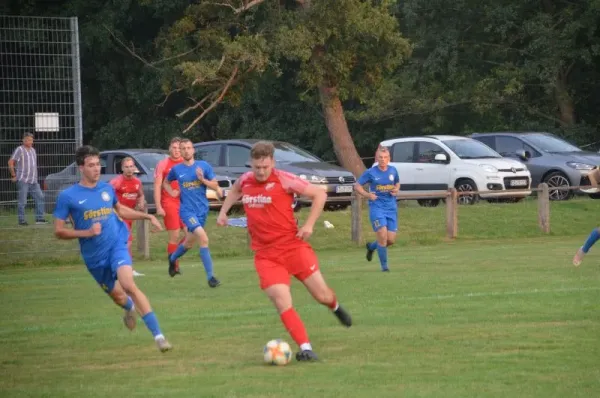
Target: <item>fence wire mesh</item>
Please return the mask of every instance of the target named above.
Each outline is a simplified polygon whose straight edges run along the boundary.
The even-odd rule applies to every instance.
[[[36,182],[40,184],[43,195],[43,218],[50,222],[57,194],[63,187],[51,185],[53,175],[65,170],[73,161],[73,155],[76,147],[82,144],[82,120],[79,43],[77,18],[54,18],[11,16],[0,15],[0,242],[0,263],[11,263],[30,256],[40,257],[50,253],[73,252],[77,249],[74,243],[57,243],[52,234],[50,224],[36,224],[35,203]],[[25,223],[19,223],[18,210],[19,196],[23,201],[23,183],[13,180],[8,163],[17,148],[23,144],[23,138],[26,133],[32,133],[34,141],[33,146],[37,155],[36,168],[38,179],[28,186],[30,192],[25,203]],[[16,166],[18,179],[27,178],[19,175],[18,169],[31,160],[28,156],[22,158]]]

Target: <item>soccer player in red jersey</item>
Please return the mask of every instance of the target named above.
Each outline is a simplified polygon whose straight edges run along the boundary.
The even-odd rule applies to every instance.
[[[134,160],[130,157],[127,157],[122,160],[121,164],[122,174],[111,180],[110,183],[113,187],[117,196],[118,202],[127,207],[137,210],[144,210],[145,198],[142,183],[135,175],[136,167]],[[130,256],[132,256],[131,245],[132,245],[133,235],[132,231],[133,221],[124,219],[123,221],[127,225],[129,232],[129,236],[127,245]],[[134,276],[141,276],[143,275],[134,270]]]
[[[228,222],[227,213],[233,204],[241,198],[246,213],[252,248],[255,252],[254,262],[260,281],[260,286],[278,310],[282,322],[295,342],[299,345],[300,349],[296,356],[297,361],[314,361],[318,359],[312,348],[304,324],[293,307],[290,289],[290,274],[302,282],[315,300],[331,309],[341,323],[347,327],[352,325],[351,317],[338,303],[334,292],[327,285],[319,269],[318,259],[310,244],[305,241],[312,235],[314,225],[322,211],[326,200],[326,192],[292,174],[275,168],[274,151],[273,144],[266,142],[257,142],[252,148],[250,153],[252,170],[241,176],[234,184],[223,204],[217,220],[217,225],[226,226]],[[312,204],[309,215],[303,226],[298,227],[292,208],[294,194],[311,198]]]
[[[180,233],[185,227],[179,216],[180,203],[178,181],[170,181],[173,195],[163,188],[163,183],[170,171],[174,166],[183,162],[180,151],[180,138],[176,137],[171,140],[169,148],[169,157],[158,163],[155,170],[154,191],[154,197],[158,216],[164,217],[163,221],[168,232],[168,237],[167,252],[169,257],[176,250],[181,240]],[[179,260],[175,265],[175,269],[169,269],[169,275],[172,277],[181,273],[179,267]]]

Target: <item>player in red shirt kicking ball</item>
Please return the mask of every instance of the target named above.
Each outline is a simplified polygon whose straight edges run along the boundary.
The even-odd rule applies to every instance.
[[[250,152],[252,170],[241,176],[234,184],[222,206],[217,221],[219,226],[226,226],[228,222],[227,213],[233,204],[241,198],[247,217],[247,224],[251,239],[251,246],[255,253],[254,262],[260,281],[260,286],[273,303],[278,311],[282,322],[295,342],[299,345],[300,350],[296,355],[297,361],[314,361],[318,359],[312,348],[304,324],[292,306],[292,298],[290,288],[290,274],[295,277],[304,284],[316,301],[329,307],[341,323],[347,327],[352,325],[351,317],[338,303],[334,292],[327,285],[319,269],[318,259],[310,244],[306,242],[313,232],[313,227],[323,209],[326,199],[326,192],[293,175],[275,168],[274,151],[273,145],[267,142],[256,142]],[[312,204],[308,218],[302,227],[298,228],[292,208],[294,194],[311,198]]]
[[[110,183],[113,187],[117,196],[118,202],[127,207],[138,210],[143,210],[145,206],[145,198],[142,183],[135,175],[136,167],[134,160],[130,157],[126,157],[121,162],[122,174],[111,180]],[[129,230],[129,236],[127,244],[130,256],[132,256],[131,248],[133,237],[132,229],[133,221],[125,219],[123,220]],[[142,276],[144,275],[134,270],[133,271],[134,276]]]

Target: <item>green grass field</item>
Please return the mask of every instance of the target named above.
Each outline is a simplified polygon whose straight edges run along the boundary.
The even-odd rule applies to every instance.
[[[121,325],[122,310],[112,304],[73,255],[53,255],[49,227],[30,227],[38,236],[24,248],[34,247],[36,241],[48,250],[26,261],[4,261],[0,274],[0,375],[0,397],[162,396],[187,397],[591,397],[600,394],[600,255],[593,249],[580,269],[571,266],[571,257],[591,228],[596,227],[599,201],[580,200],[552,205],[552,234],[544,237],[538,230],[535,200],[515,205],[481,205],[459,208],[459,239],[448,243],[444,237],[444,208],[402,208],[400,243],[389,250],[391,273],[380,273],[376,255],[372,264],[364,261],[364,251],[349,242],[349,212],[324,213],[321,219],[333,222],[335,229],[317,228],[313,242],[320,256],[322,270],[344,306],[353,314],[354,324],[349,330],[341,327],[327,309],[314,303],[299,283],[292,284],[296,308],[304,320],[316,352],[321,356],[319,364],[291,362],[287,367],[271,367],[262,364],[262,347],[271,338],[282,338],[292,343],[273,308],[259,288],[245,240],[245,232],[242,228],[215,229],[209,220],[216,274],[224,284],[216,289],[208,289],[198,255],[190,251],[182,262],[184,276],[168,278],[160,234],[153,236],[153,261],[136,261],[136,268],[147,275],[136,280],[150,298],[164,332],[176,349],[166,354],[159,353],[141,320],[133,333]],[[4,237],[16,240],[25,231],[17,229]]]

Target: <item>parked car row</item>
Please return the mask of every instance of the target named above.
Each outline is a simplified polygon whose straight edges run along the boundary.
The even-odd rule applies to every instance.
[[[459,199],[460,204],[475,204],[480,198],[492,201],[518,201],[532,194],[531,188],[543,182],[549,184],[550,200],[567,200],[576,193],[587,194],[593,198],[600,198],[600,194],[594,188],[575,191],[555,189],[589,185],[588,173],[600,163],[600,154],[583,150],[549,133],[496,132],[492,133],[476,133],[469,136],[433,135],[385,140],[379,144],[389,148],[391,157],[390,165],[396,168],[401,178],[401,191],[409,193],[422,206],[437,206],[451,186],[462,193]],[[324,161],[311,153],[285,142],[274,141],[277,167],[303,178],[327,192],[328,197],[326,205],[328,209],[347,208],[351,203],[355,178],[350,172],[336,165]],[[256,139],[237,139],[195,143],[196,159],[208,161],[213,167],[220,185],[226,193],[238,177],[250,169],[250,150]],[[168,156],[168,151],[160,149],[105,150],[101,154],[101,180],[109,181],[121,173],[121,162],[126,157],[133,157],[137,168],[137,176],[141,180],[150,212],[156,211],[153,192],[154,171],[158,163]],[[42,184],[46,193],[46,212],[52,213],[59,192],[79,180],[79,168],[73,163],[60,172],[47,176]],[[206,193],[211,208],[219,208],[222,203],[210,188]],[[298,197],[294,206],[296,210],[311,203],[308,198]]]

